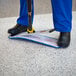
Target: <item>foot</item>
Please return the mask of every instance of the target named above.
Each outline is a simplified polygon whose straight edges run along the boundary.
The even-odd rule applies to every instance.
[[[67,48],[69,46],[70,42],[70,32],[61,32],[59,38],[58,43],[57,41],[58,46],[59,46],[63,48]]]
[[[16,35],[20,33],[28,31],[27,30],[27,26],[22,26],[18,24],[16,24],[16,26],[8,30],[8,33],[12,34],[10,35],[12,36]]]

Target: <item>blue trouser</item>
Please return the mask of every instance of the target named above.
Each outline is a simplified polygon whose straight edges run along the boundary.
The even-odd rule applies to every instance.
[[[64,32],[70,32],[72,27],[72,0],[51,0],[52,4],[53,14],[53,18],[54,26],[57,31]]]
[[[53,13],[53,17],[54,27],[56,30],[56,31],[63,32],[70,32],[72,27],[72,0],[51,0]],[[28,27],[28,16],[27,5],[27,1],[25,0],[20,0],[20,16],[17,21],[17,23],[23,25],[27,25]],[[33,21],[34,11],[34,5],[33,0],[32,1],[32,19]]]
[[[20,15],[18,19],[17,20],[17,24],[20,24],[24,26],[28,26],[28,15],[27,4],[27,0],[20,0]],[[34,4],[33,0],[32,1],[32,21],[33,23],[34,13]]]

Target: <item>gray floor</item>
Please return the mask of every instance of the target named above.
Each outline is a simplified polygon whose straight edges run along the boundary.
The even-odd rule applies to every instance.
[[[6,17],[10,17],[14,16],[14,17],[19,15],[19,0],[0,0],[0,16],[1,18]],[[43,14],[50,13],[52,11],[51,8],[51,4],[50,0],[33,0],[35,1],[34,5],[35,3],[35,14]],[[73,0],[73,10],[76,10],[76,0]]]
[[[0,26],[1,24],[0,31],[0,76],[76,76],[76,12],[73,12],[73,29],[71,35],[71,42],[70,46],[66,49],[56,49],[49,47],[33,43],[31,43],[27,41],[14,40],[8,39],[8,35],[7,30],[15,25],[17,17],[4,18],[0,18]],[[45,28],[48,29],[53,27],[52,24],[53,26],[52,19],[52,15],[48,14],[45,14],[41,15],[35,15],[34,24],[33,24],[36,30],[45,29]],[[59,33],[58,32],[54,32],[49,35],[56,38],[58,38]]]

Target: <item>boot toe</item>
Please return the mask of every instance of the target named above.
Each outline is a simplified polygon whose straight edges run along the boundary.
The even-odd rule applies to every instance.
[[[12,29],[10,29],[9,28],[8,33],[11,33]]]
[[[70,42],[70,33],[68,32],[64,33],[60,33],[60,36],[58,42],[57,41],[58,46],[62,47],[63,48],[67,48],[69,46]]]
[[[69,43],[68,42],[64,42],[58,41],[57,45],[58,43],[58,47],[59,46],[63,48],[67,48],[69,45]]]
[[[28,31],[27,30],[27,26],[23,26],[18,24],[16,26],[8,30],[8,33],[12,35],[12,36],[20,33]]]

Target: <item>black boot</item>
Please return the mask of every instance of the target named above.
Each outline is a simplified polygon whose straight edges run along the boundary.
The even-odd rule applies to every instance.
[[[13,36],[20,33],[28,31],[27,30],[27,26],[22,26],[18,24],[16,24],[16,26],[8,30],[8,33],[12,34],[10,35]]]
[[[59,46],[63,48],[67,48],[69,46],[70,42],[70,32],[61,32],[59,38],[58,43],[57,41],[58,46]]]

